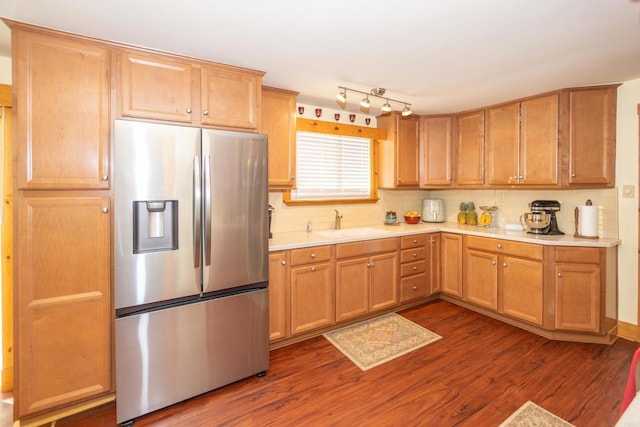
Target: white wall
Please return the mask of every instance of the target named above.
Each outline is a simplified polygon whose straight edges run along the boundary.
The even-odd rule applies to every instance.
[[[0,84],[11,84],[12,80],[12,76],[11,71],[12,71],[11,62],[11,57],[6,57],[0,56]]]
[[[619,296],[619,320],[633,324],[638,324],[638,184],[639,135],[637,106],[640,102],[640,79],[625,82],[618,88],[617,103],[617,128],[616,179],[619,204],[619,231],[622,243],[618,250]],[[635,190],[633,198],[622,198],[622,185],[633,185]]]

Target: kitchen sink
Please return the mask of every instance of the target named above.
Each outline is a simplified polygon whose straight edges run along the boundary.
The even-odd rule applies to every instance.
[[[316,231],[315,234],[320,235],[325,237],[336,238],[343,238],[364,236],[381,234],[385,234],[390,231],[384,229],[376,228],[360,227],[362,228],[352,228],[333,230]]]

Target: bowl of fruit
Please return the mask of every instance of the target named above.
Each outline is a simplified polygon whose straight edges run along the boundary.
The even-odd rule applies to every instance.
[[[411,224],[415,224],[419,223],[421,218],[419,212],[417,211],[407,211],[404,216],[405,220],[406,223]]]

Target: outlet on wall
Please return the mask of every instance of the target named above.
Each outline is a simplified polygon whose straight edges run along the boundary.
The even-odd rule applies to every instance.
[[[633,185],[623,185],[622,197],[625,198],[633,198],[635,194],[635,186]]]

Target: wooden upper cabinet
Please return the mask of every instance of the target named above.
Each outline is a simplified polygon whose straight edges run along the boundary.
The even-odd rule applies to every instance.
[[[260,121],[261,87],[262,73],[222,66],[216,67],[209,66],[201,68],[201,124],[220,127],[238,128],[255,131],[259,129]]]
[[[553,94],[518,102],[492,107],[487,110],[486,155],[486,182],[490,186],[534,185],[540,187],[548,186],[553,187],[558,184],[558,94]]]
[[[17,187],[23,189],[109,189],[110,101],[110,51],[101,45],[67,37],[27,31],[13,27],[12,40],[14,45],[13,72],[16,95],[16,126]]]
[[[616,111],[617,85],[605,86],[607,87],[571,89],[563,93],[563,104],[566,116],[564,132],[568,135],[568,171],[565,175],[569,186],[614,187],[615,183],[615,157]]]
[[[424,116],[420,118],[420,178],[420,187],[437,187],[450,186],[452,183],[452,154],[453,150],[452,135],[453,116],[432,117]]]
[[[295,122],[295,112],[297,92],[266,87],[262,87],[262,98],[260,128],[260,132],[268,136],[268,181],[270,189],[289,189],[295,186],[296,127]]]
[[[484,182],[484,145],[485,119],[484,110],[461,114],[456,117],[456,184],[464,186],[481,186]]]
[[[206,62],[191,61],[187,58],[151,53],[129,49],[116,53],[119,62],[118,73],[118,116],[125,118],[139,118],[174,122],[199,126],[245,130],[253,132],[258,132],[260,121],[261,85],[263,73],[242,68]]]
[[[379,141],[379,176],[378,187],[383,188],[410,188],[419,186],[419,119],[415,116],[402,117],[400,113],[394,112],[377,117],[377,126],[386,130],[387,135],[385,140]]]
[[[146,55],[141,53],[123,52],[119,54],[120,73],[119,88],[120,116],[164,120],[187,123],[193,123],[194,105],[192,79],[197,70],[188,62],[175,60],[155,55]],[[199,114],[197,108],[195,114]]]

